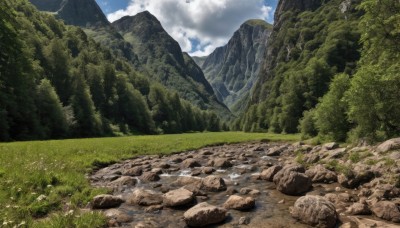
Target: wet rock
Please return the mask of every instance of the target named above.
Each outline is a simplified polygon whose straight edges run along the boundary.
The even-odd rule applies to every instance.
[[[163,200],[162,195],[150,190],[138,189],[137,188],[128,198],[128,203],[132,204],[136,204],[142,206],[146,206],[157,205],[162,204]]]
[[[179,189],[174,190],[167,192],[168,193],[164,194],[163,201],[164,205],[169,207],[173,207],[185,205],[190,203],[194,200],[194,196],[193,192],[183,188],[181,188]]]
[[[325,168],[323,165],[320,164],[313,167],[313,168],[306,171],[305,174],[309,177],[310,177],[313,183],[330,183],[335,182],[337,181],[337,177],[336,173]]]
[[[163,172],[161,168],[153,168],[153,170],[152,168],[150,172],[154,173],[158,175],[162,174]]]
[[[209,204],[205,202],[198,204],[190,209],[184,213],[184,219],[187,224],[187,225],[197,227],[205,226],[213,224],[219,223],[225,220],[227,215],[225,214],[227,213],[226,209],[219,207],[214,206]]]
[[[276,166],[273,166],[261,172],[260,177],[262,180],[273,181],[274,176],[281,170],[282,170],[283,167],[279,165],[274,165]]]
[[[153,205],[151,206],[150,206],[146,208],[145,209],[144,211],[148,213],[152,213],[154,212],[161,211],[163,209],[163,205]]]
[[[202,174],[202,170],[198,169],[194,169],[196,170],[192,170],[191,176],[200,176]]]
[[[125,213],[120,210],[116,209],[109,209],[111,210],[106,210],[104,213],[107,219],[108,219],[108,223],[107,221],[109,227],[117,227],[121,225],[123,223],[127,223],[132,222],[132,217]]]
[[[227,188],[225,182],[222,178],[219,177],[214,175],[210,175],[210,176],[205,177],[202,182],[202,188],[205,190],[215,192],[221,191],[225,191]]]
[[[241,189],[240,189],[239,193],[243,195],[253,195],[253,196],[261,194],[260,193],[260,191],[256,189],[247,188],[243,188]]]
[[[199,188],[201,187],[202,183],[202,178],[194,177],[184,176],[180,176],[182,177],[179,177],[171,184],[179,186],[184,186],[193,185],[198,187]]]
[[[327,150],[331,150],[335,149],[339,147],[339,144],[335,142],[330,142],[332,143],[327,143],[322,146],[323,149]]]
[[[153,172],[145,172],[147,173],[143,173],[141,177],[141,181],[142,180],[146,182],[152,182],[160,180],[160,176],[157,173]]]
[[[224,208],[228,209],[243,210],[247,210],[251,209],[255,207],[255,199],[254,199],[251,197],[247,197],[245,198],[240,196],[234,195],[233,195],[228,198],[228,200],[223,204]]]
[[[109,186],[112,187],[114,192],[120,192],[127,188],[132,187],[136,185],[137,181],[135,178],[128,176],[123,176],[109,183]]]
[[[203,173],[206,174],[211,174],[216,171],[215,170],[213,167],[212,167],[204,167],[202,170]]]
[[[133,227],[136,228],[161,228],[164,226],[162,226],[156,222],[154,221],[142,221],[144,222],[140,222]]]
[[[388,140],[379,145],[376,149],[376,151],[380,153],[384,153],[393,150],[400,149],[400,138],[395,138]]]
[[[236,193],[238,193],[237,189],[231,186],[227,188],[226,193],[228,195],[232,195]]]
[[[201,165],[197,160],[190,158],[187,159],[182,162],[182,167],[187,168],[201,167]]]
[[[170,165],[168,163],[164,162],[161,162],[157,164],[153,167],[157,168],[166,169],[170,168]]]
[[[375,220],[367,218],[366,218],[351,216],[346,217],[355,225],[350,228],[391,228],[398,227],[391,224],[389,224],[385,222]]]
[[[141,176],[143,172],[143,171],[142,167],[138,166],[136,167],[131,168],[127,170],[123,173],[123,174],[127,176]]]
[[[124,201],[121,197],[119,197],[111,195],[103,194],[104,195],[99,195],[94,197],[92,203],[92,208],[95,209],[107,209],[117,207],[121,205]]]
[[[347,214],[348,213],[352,215],[370,215],[371,213],[370,209],[369,209],[367,204],[359,203],[354,203],[354,204],[350,206],[347,210]]]
[[[400,222],[400,215],[399,206],[392,202],[388,201],[380,201],[371,206],[371,210],[377,217],[382,219],[398,223]]]
[[[312,183],[310,178],[308,176],[300,172],[304,172],[304,167],[296,165],[288,165],[290,166],[286,166],[274,176],[273,180],[277,187],[277,190],[285,194],[290,195],[300,195],[308,191],[312,187]]]
[[[335,207],[332,203],[322,197],[318,196],[313,196],[310,195],[301,197],[296,201],[294,206],[290,208],[290,212],[293,217],[299,220],[304,223],[312,226],[321,227],[331,228],[335,227],[338,217]]]

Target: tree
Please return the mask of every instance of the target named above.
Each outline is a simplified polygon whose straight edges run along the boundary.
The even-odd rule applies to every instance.
[[[36,102],[37,110],[42,130],[46,139],[53,138],[62,138],[67,136],[68,131],[68,127],[65,115],[64,116],[63,108],[59,99],[56,93],[49,80],[43,79],[38,87],[37,91]]]

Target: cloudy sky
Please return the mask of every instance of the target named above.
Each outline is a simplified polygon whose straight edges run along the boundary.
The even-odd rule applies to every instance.
[[[134,15],[145,10],[147,10],[158,18],[167,32],[176,40],[177,40],[184,51],[196,56],[202,56],[210,54],[217,47],[225,45],[233,34],[245,20],[256,18],[263,19],[272,23],[274,10],[278,0],[96,0],[111,22],[127,15]]]

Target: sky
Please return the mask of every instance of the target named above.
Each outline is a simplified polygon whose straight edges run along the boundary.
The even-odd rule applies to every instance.
[[[109,21],[112,22],[126,15],[135,15],[140,12],[147,10],[159,19],[164,28],[174,39],[178,41],[183,51],[188,53],[193,56],[204,56],[208,55],[218,47],[225,45],[242,23],[249,19],[262,19],[272,23],[275,9],[278,0],[96,0],[106,15]]]

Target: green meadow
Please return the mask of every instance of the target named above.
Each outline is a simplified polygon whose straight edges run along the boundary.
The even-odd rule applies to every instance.
[[[0,143],[0,206],[0,226],[5,227],[101,227],[105,221],[101,213],[82,211],[94,196],[101,193],[106,193],[106,189],[97,189],[90,186],[87,176],[93,169],[126,159],[141,155],[162,154],[167,154],[189,150],[217,144],[264,140],[279,141],[295,141],[300,139],[299,135],[282,135],[262,133],[222,132],[218,133],[195,133],[171,135],[119,137],[109,138],[76,139],[64,140]]]

